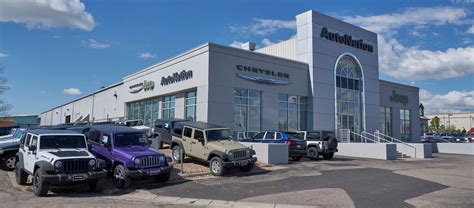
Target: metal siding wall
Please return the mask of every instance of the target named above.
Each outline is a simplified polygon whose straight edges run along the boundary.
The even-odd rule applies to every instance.
[[[276,56],[293,60],[298,60],[297,57],[297,51],[296,38],[294,38],[272,45],[256,50],[256,52],[258,52],[270,55]]]

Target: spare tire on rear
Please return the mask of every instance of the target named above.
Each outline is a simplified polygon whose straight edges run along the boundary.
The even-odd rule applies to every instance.
[[[333,150],[337,149],[338,143],[337,139],[333,137],[329,139],[328,142],[328,146],[329,150]]]

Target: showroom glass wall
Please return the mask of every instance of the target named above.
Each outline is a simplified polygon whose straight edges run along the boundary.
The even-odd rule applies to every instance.
[[[143,100],[135,102],[127,103],[127,119],[131,120],[134,119],[138,119],[143,120],[145,125],[148,126],[152,126],[154,122],[158,117],[159,109],[159,98],[150,98],[152,99]]]
[[[286,131],[293,131],[306,130],[307,126],[307,97],[282,94],[279,94],[279,130]]]
[[[336,104],[337,114],[337,130],[348,129],[354,132],[361,132],[363,127],[362,122],[363,117],[362,112],[363,103],[362,99],[363,81],[361,68],[355,59],[348,55],[345,55],[338,60],[336,67],[336,94],[337,100]]]
[[[163,119],[167,119],[174,118],[175,116],[175,103],[176,97],[175,95],[171,95],[169,96],[165,96],[163,100],[162,107],[162,117]]]
[[[400,109],[400,136],[402,141],[408,141],[411,137],[411,125],[410,114],[410,110],[404,109]]]
[[[234,91],[234,123],[233,121],[234,133],[237,135],[238,132],[259,132],[261,129],[261,91],[246,89],[235,88]]]
[[[392,111],[390,107],[380,107],[380,119],[381,133],[386,134],[384,135],[392,136]]]
[[[196,121],[196,111],[197,105],[196,103],[197,99],[197,95],[196,91],[190,91],[186,93],[185,104],[185,119],[192,121]]]

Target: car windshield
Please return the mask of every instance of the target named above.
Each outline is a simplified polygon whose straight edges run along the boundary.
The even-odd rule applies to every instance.
[[[76,135],[46,135],[40,137],[40,148],[43,149],[48,149],[67,148],[86,148],[86,142],[84,136]]]
[[[148,140],[145,134],[143,133],[122,133],[120,134],[115,134],[115,136],[114,143],[116,147],[135,146],[145,146],[149,144]]]
[[[18,132],[17,130],[13,136],[14,139],[19,139],[24,135],[25,131],[23,130],[18,130]]]
[[[219,130],[208,130],[206,131],[207,141],[213,141],[224,140],[233,139],[231,133],[229,129],[221,129]]]
[[[289,140],[302,140],[301,136],[297,133],[295,132],[287,132],[284,134],[286,134]]]
[[[140,120],[135,120],[131,121],[127,121],[125,122],[126,126],[132,127],[135,126],[142,126],[143,124],[144,123]]]

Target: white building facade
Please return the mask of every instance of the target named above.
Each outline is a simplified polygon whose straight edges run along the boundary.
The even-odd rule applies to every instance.
[[[242,49],[207,43],[187,51],[182,54],[125,77],[118,83],[63,105],[56,107],[41,114],[41,125],[50,125],[83,121],[100,121],[116,119],[143,119],[147,125],[152,125],[156,118],[183,118],[221,124],[229,127],[235,132],[255,132],[263,130],[334,130],[349,129],[355,132],[373,132],[377,130],[393,137],[415,142],[419,140],[420,128],[418,113],[418,88],[379,80],[377,34],[314,11],[309,11],[296,16],[297,30],[296,37],[259,50],[253,50],[252,44],[246,44]]]

